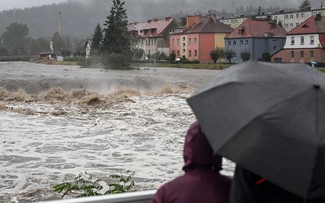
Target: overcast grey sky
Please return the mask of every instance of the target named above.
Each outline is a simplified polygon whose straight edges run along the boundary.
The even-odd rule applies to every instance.
[[[0,11],[17,8],[26,8],[36,6],[41,6],[46,4],[59,3],[67,1],[65,0],[0,0]]]

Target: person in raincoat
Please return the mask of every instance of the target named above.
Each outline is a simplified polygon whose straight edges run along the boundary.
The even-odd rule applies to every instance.
[[[185,174],[161,186],[157,191],[151,202],[154,203],[228,203],[230,193],[231,179],[228,177],[222,175],[218,172],[222,169],[222,157],[213,155],[213,151],[201,129],[200,124],[196,122],[191,125],[186,134],[183,153],[185,165],[183,167]]]
[[[325,203],[321,200],[305,200],[274,184],[270,182],[265,178],[261,177],[245,169],[238,165],[237,164],[232,182],[230,198],[229,202],[232,203]]]

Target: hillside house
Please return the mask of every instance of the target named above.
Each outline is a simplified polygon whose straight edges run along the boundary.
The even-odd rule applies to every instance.
[[[185,29],[175,29],[171,31],[170,38],[170,51],[175,53],[177,58],[181,58],[184,57],[190,61],[198,61],[202,63],[211,63],[213,62],[210,56],[210,52],[216,49],[217,47],[224,48],[224,37],[229,34],[234,30],[230,27],[220,22],[214,15],[204,16],[196,15],[198,16],[187,16],[187,23]]]
[[[272,62],[282,62],[305,63],[309,63],[313,61],[320,63],[325,63],[325,17],[318,14],[317,16],[312,16],[292,30],[287,33],[287,39],[284,48],[280,51],[272,56]]]
[[[146,56],[150,56],[158,52],[163,53],[169,56],[170,52],[169,51],[169,31],[174,28],[179,26],[178,22],[173,18],[167,16],[164,20],[155,19],[146,21],[148,22],[139,23],[135,22],[128,25],[128,29],[136,40],[138,40],[137,44],[137,48],[142,49],[145,51]]]
[[[283,28],[273,21],[268,18],[262,18],[264,19],[256,18],[248,18],[237,28],[229,35],[225,37],[225,50],[231,51],[235,52],[232,61],[232,62],[239,63],[243,62],[240,54],[248,53],[250,60],[256,61],[262,58],[263,53],[268,53],[270,56],[282,49],[285,43],[286,36],[286,32]]]

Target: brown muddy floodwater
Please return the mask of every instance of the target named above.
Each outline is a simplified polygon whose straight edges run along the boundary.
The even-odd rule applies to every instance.
[[[44,65],[21,62],[14,63],[0,63],[0,202],[33,202],[41,200],[56,199],[61,197],[52,192],[53,185],[72,180],[82,172],[86,172],[97,178],[105,178],[112,174],[120,174],[127,170],[135,171],[134,179],[137,190],[151,190],[156,189],[163,183],[182,174],[182,152],[184,136],[189,126],[195,118],[185,99],[218,72],[213,70],[194,70],[171,68],[141,68],[137,70],[124,71],[95,69],[82,69],[77,66],[66,66]],[[223,172],[231,175],[233,170],[233,164],[225,160]]]

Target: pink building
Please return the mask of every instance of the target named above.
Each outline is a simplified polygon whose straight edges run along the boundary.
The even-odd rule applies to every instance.
[[[174,52],[177,58],[185,57],[187,59],[191,61],[199,61],[202,63],[208,63],[213,62],[210,56],[210,52],[216,49],[217,47],[224,48],[224,39],[226,35],[230,34],[233,30],[230,26],[224,24],[219,21],[212,15],[203,17],[201,16],[187,16],[187,26],[183,29],[175,29],[170,35],[170,52]]]

